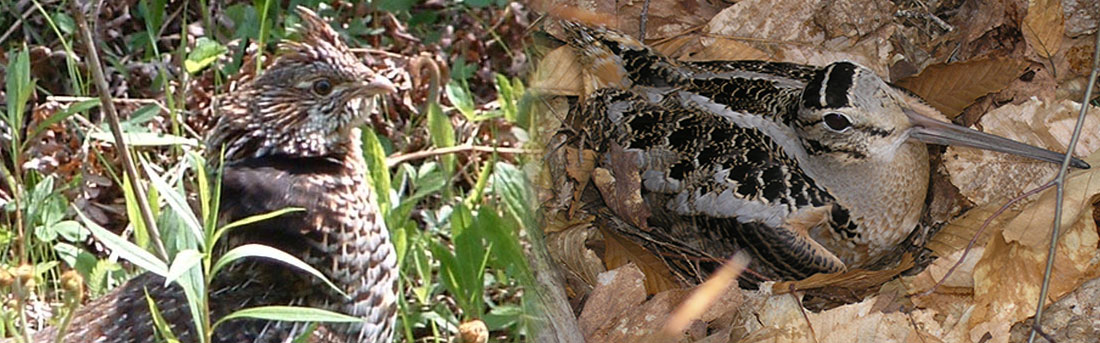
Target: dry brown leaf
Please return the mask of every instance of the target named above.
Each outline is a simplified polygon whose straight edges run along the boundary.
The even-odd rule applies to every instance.
[[[588,240],[599,237],[598,232],[591,224],[592,218],[591,216],[575,220],[565,220],[563,216],[559,211],[558,215],[548,218],[543,230],[547,235],[546,243],[548,250],[555,260],[563,265],[564,269],[576,275],[578,279],[589,285],[595,285],[597,275],[606,271],[600,258],[596,253],[587,247]]]
[[[584,93],[582,73],[583,69],[576,59],[575,51],[568,46],[561,46],[548,53],[539,63],[531,83],[531,89],[543,95],[578,96]]]
[[[824,2],[817,1],[784,0],[780,1],[749,0],[738,2],[715,16],[704,30],[704,37],[719,38],[740,42],[760,51],[771,60],[816,65],[824,65],[841,60],[855,61],[871,69],[879,75],[886,76],[893,55],[892,44],[881,44],[890,38],[894,31],[894,25],[881,25],[878,29],[858,37],[842,37],[826,40],[825,34],[815,20]],[[722,51],[714,51],[712,56],[722,56]],[[773,13],[784,13],[780,17]]]
[[[578,325],[588,341],[592,341],[592,337],[597,331],[611,323],[628,310],[646,301],[646,294],[643,282],[645,277],[641,270],[632,264],[627,264],[600,274],[599,273],[597,285],[590,294],[578,319]]]
[[[648,250],[628,239],[608,230],[601,230],[606,246],[604,261],[608,269],[614,269],[627,264],[634,264],[644,273],[646,293],[651,295],[680,287],[671,276],[671,272],[665,263],[655,256]]]
[[[1028,11],[1022,22],[1021,30],[1027,43],[1040,57],[1048,59],[1054,56],[1062,44],[1065,30],[1061,0],[1033,0],[1029,2]]]
[[[944,156],[944,165],[949,174],[951,182],[959,188],[959,192],[978,205],[1004,200],[1048,182],[1056,173],[1057,165],[1012,155],[962,147],[949,147]],[[1080,106],[1073,101],[1065,100],[1049,105],[1034,99],[1019,105],[1007,105],[991,111],[978,122],[985,132],[1057,151],[1064,151],[1072,132]],[[1075,156],[1086,156],[1100,148],[1100,110],[1092,109],[1086,116],[1081,138],[1075,151]]]
[[[593,173],[593,180],[608,207],[618,216],[630,224],[642,230],[649,230],[647,221],[651,213],[641,194],[641,173],[637,164],[636,152],[626,152],[619,144],[612,143],[609,150],[610,170],[603,168],[597,168]]]
[[[576,181],[576,186],[573,195],[573,202],[569,212],[573,214],[586,187],[595,169],[596,155],[595,151],[586,149],[581,151],[568,145],[565,149],[566,164],[564,169],[569,177]]]
[[[924,342],[928,343],[946,341],[936,338],[946,331],[935,318],[935,312],[921,309],[907,313],[896,311],[885,312],[872,310],[880,300],[878,296],[869,298],[861,302],[842,306],[816,313],[807,311],[808,322],[802,315],[799,305],[791,295],[772,295],[765,293],[749,293],[746,304],[741,311],[752,315],[742,315],[740,325],[744,326],[750,333],[739,340],[745,342],[767,342],[784,343],[791,342],[850,343],[854,341],[861,342]]]
[[[748,44],[732,39],[721,37],[703,37],[699,39],[703,47],[700,51],[689,55],[682,58],[682,60],[689,61],[752,60],[770,60],[770,56],[764,52],[755,48]]]
[[[920,74],[897,81],[898,85],[919,95],[926,101],[949,118],[953,118],[980,97],[990,93],[1000,91],[1010,82],[1020,76],[1028,64],[1020,60],[1005,58],[987,58],[958,63],[929,65]]]
[[[1040,199],[1022,212],[1013,220],[1002,234],[993,236],[983,255],[974,268],[975,293],[974,300],[976,307],[970,320],[970,338],[975,341],[982,336],[988,334],[994,338],[991,342],[1008,342],[1010,326],[1034,313],[1046,259],[1047,248],[1041,238],[1050,228],[1051,218],[1049,214],[1054,204],[1053,189],[1049,189],[1040,195]],[[1054,301],[1077,287],[1085,281],[1100,275],[1100,262],[1097,258],[1097,247],[1100,242],[1095,221],[1082,210],[1091,209],[1093,200],[1100,195],[1100,168],[1075,172],[1067,180],[1066,214],[1076,219],[1064,226],[1051,278],[1051,287],[1046,303]],[[1100,163],[1100,151],[1085,160],[1094,164]],[[1022,230],[1041,239],[1022,239]]]

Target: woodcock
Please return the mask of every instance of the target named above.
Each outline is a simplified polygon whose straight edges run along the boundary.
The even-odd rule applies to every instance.
[[[594,91],[571,109],[566,124],[596,151],[606,154],[615,146],[622,147],[641,174],[642,195],[652,214],[647,221],[649,228],[631,233],[676,251],[690,251],[720,262],[738,250],[746,250],[754,257],[749,269],[768,279],[800,279],[815,274],[870,266],[896,247],[918,226],[928,192],[930,165],[927,144],[958,145],[1009,153],[1061,164],[1064,155],[938,120],[938,112],[910,93],[889,84],[865,67],[845,61],[819,66],[757,61],[681,62],[659,55],[631,37],[609,30],[562,21],[566,43],[572,46],[586,71],[585,88]],[[1082,160],[1072,159],[1072,167],[1089,168]]]
[[[259,76],[245,80],[225,96],[215,114],[220,116],[207,142],[208,154],[216,162],[224,151],[221,218],[228,222],[289,207],[299,207],[305,210],[237,229],[227,244],[261,243],[279,248],[309,263],[342,289],[344,296],[315,279],[277,263],[253,260],[226,267],[213,282],[210,294],[211,322],[238,309],[267,305],[288,305],[317,307],[362,318],[363,323],[319,325],[306,342],[390,342],[396,313],[396,256],[366,177],[367,169],[362,155],[359,128],[371,110],[374,96],[395,91],[394,85],[362,64],[328,24],[307,8],[298,8],[297,13],[302,20],[299,42],[283,42],[278,58]],[[109,343],[157,341],[145,293],[150,295],[181,342],[197,342],[190,310],[180,286],[165,286],[163,277],[146,272],[77,311],[64,341]],[[290,342],[308,329],[310,324],[254,320],[231,320],[216,329],[213,342]],[[57,332],[53,327],[34,336],[36,342],[53,342]]]

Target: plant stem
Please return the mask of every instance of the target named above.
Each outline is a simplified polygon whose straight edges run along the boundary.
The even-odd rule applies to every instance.
[[[79,1],[70,2],[72,12],[87,50],[89,61],[88,65],[99,93],[102,107],[114,137],[116,146],[122,159],[126,174],[132,182],[130,183],[135,196],[138,207],[155,249],[160,258],[166,262],[170,261],[162,241],[144,189],[141,184],[133,159],[123,137],[116,109],[110,95],[96,47],[89,27]]]
[[[1044,271],[1044,275],[1033,323],[1028,338],[1028,343],[1032,343],[1040,328],[1045,301],[1048,294],[1052,269],[1056,255],[1058,239],[1060,234],[1062,213],[1064,201],[1065,181],[1073,151],[1080,137],[1086,115],[1090,106],[1089,102],[1100,70],[1100,33],[1095,33],[1096,39],[1094,43],[1094,50],[1092,68],[1074,130],[1066,151],[1059,173],[1053,182],[1056,184],[1056,202],[1053,226],[1050,239],[1048,254]]]

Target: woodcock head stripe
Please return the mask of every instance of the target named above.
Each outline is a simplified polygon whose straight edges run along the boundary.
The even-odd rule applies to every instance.
[[[838,62],[830,65],[816,73],[813,78],[807,85],[802,95],[803,107],[811,109],[839,108],[849,106],[848,94],[852,86],[857,67],[852,62]]]

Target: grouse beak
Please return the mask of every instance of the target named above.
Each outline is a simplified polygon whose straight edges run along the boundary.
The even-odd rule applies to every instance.
[[[387,78],[381,75],[376,74],[371,79],[359,82],[362,92],[369,96],[393,93],[397,91],[396,86]]]
[[[1044,149],[946,122],[940,121],[916,112],[906,107],[905,112],[913,126],[911,130],[910,137],[929,144],[965,146],[974,148],[1007,153],[1044,161],[1061,164],[1065,158],[1065,154]],[[1091,165],[1080,159],[1071,157],[1070,166],[1081,169],[1088,169]]]

